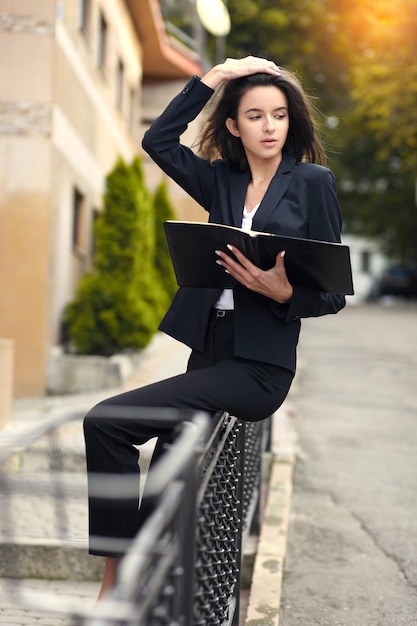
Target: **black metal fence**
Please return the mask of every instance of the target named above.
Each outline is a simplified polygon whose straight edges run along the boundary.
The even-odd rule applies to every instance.
[[[61,601],[60,611],[65,611],[74,626],[166,626],[192,626],[237,625],[239,621],[240,578],[243,550],[248,532],[259,525],[259,503],[262,475],[262,457],[269,444],[270,420],[244,424],[226,413],[219,413],[212,419],[201,413],[185,415],[170,411],[151,418],[177,424],[173,440],[149,471],[141,506],[145,520],[120,565],[118,583],[111,595],[97,605],[93,613],[74,604],[64,607]],[[57,480],[55,475],[53,496],[60,501],[56,508],[61,526],[65,504],[65,489],[56,488]],[[0,474],[1,489],[4,495],[18,488],[19,482],[8,482],[6,468]],[[46,597],[37,597],[36,604],[57,611],[58,607]],[[8,450],[0,447],[0,461],[10,457],[13,448],[8,441]],[[22,493],[37,486],[20,482]],[[26,441],[29,445],[37,435],[26,436]],[[106,475],[105,489],[108,497],[109,483]],[[59,450],[55,449],[54,456],[59,458]],[[38,435],[45,434],[38,429]]]

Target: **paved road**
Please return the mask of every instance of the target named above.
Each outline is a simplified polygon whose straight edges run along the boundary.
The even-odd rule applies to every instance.
[[[347,308],[338,316],[304,321],[300,355],[304,364],[292,401],[300,447],[300,458],[296,467],[281,611],[280,626],[378,626],[417,625],[417,303],[390,306],[374,305]]]

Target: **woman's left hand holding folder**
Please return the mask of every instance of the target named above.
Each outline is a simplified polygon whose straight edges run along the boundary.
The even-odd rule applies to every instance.
[[[234,278],[240,283],[252,291],[259,293],[276,301],[281,304],[289,301],[293,294],[293,288],[289,281],[286,273],[284,260],[285,256],[285,251],[281,251],[276,257],[275,266],[268,270],[262,270],[251,262],[241,251],[234,246],[228,245],[229,249],[237,259],[237,261],[223,251],[215,250],[219,258],[216,262],[220,265]]]

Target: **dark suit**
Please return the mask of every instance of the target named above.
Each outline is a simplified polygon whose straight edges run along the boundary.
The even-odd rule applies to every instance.
[[[246,192],[250,179],[250,172],[236,173],[225,162],[218,160],[213,165],[198,157],[189,149],[181,145],[178,139],[190,121],[196,117],[214,92],[194,76],[145,134],[142,145],[155,162],[210,214],[209,221],[240,227]],[[298,162],[284,151],[282,161],[254,217],[252,228],[256,230],[333,242],[340,242],[341,218],[334,176],[330,170],[318,165]],[[345,301],[343,296],[321,292],[293,284],[294,294],[289,304],[282,305],[242,287],[234,288],[235,324],[234,335],[236,356],[282,366],[295,372],[296,350],[300,327],[300,318],[335,313],[344,307]],[[196,350],[204,351],[207,322],[211,307],[220,294],[218,290],[180,288],[160,327],[163,331]]]
[[[314,316],[337,312],[344,304],[344,297],[294,285],[294,294],[289,304],[282,305],[239,286],[234,291],[235,313],[218,319],[211,309],[221,291],[210,289],[180,289],[161,325],[161,329],[193,348],[186,373],[121,394],[94,407],[87,416],[84,423],[89,481],[90,553],[114,556],[120,551],[113,542],[103,544],[103,537],[128,540],[135,535],[139,522],[137,493],[118,503],[117,508],[112,501],[92,497],[90,478],[98,473],[138,474],[136,445],[143,443],[153,436],[159,436],[161,441],[170,434],[166,430],[141,423],[140,407],[164,407],[205,410],[210,414],[223,409],[243,420],[257,420],[269,416],[283,403],[291,384],[295,368],[295,356],[301,317]],[[219,161],[212,165],[196,156],[187,148],[180,145],[178,138],[190,120],[198,114],[213,91],[194,77],[146,133],[143,143],[144,147],[165,172],[175,180],[209,212],[211,221],[240,226],[250,173],[240,174],[232,171],[226,163]],[[336,197],[334,177],[328,169],[315,165],[298,163],[286,153],[254,218],[253,229],[330,241],[339,241],[341,224],[340,212]],[[120,407],[138,407],[137,418],[131,421],[102,419],[103,407],[120,416]]]

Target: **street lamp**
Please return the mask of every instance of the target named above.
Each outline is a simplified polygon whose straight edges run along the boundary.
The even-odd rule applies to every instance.
[[[222,0],[196,0],[196,11],[197,21],[201,25],[196,27],[196,37],[200,58],[205,60],[204,47],[204,33],[201,24],[211,34],[216,37],[216,62],[220,62],[224,59],[225,43],[225,37],[230,32],[231,22],[227,8]]]

